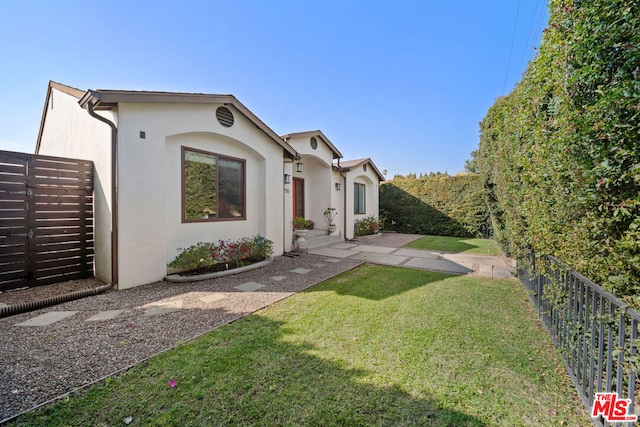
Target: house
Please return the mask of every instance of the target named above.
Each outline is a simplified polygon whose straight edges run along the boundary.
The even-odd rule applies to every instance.
[[[95,276],[122,289],[161,280],[167,274],[167,263],[174,259],[178,250],[201,241],[234,240],[259,234],[273,241],[275,256],[291,251],[294,238],[291,222],[294,216],[302,216],[315,222],[317,228],[327,228],[323,213],[327,207],[337,208],[338,234],[346,239],[353,237],[354,221],[363,216],[378,216],[378,184],[384,178],[371,159],[343,162],[341,153],[321,131],[302,132],[279,136],[232,95],[111,90],[81,90],[50,81],[47,93],[35,153],[92,160],[95,166],[94,193]]]

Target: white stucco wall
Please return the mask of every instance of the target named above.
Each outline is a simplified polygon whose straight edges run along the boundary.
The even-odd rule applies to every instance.
[[[379,219],[379,183],[377,175],[369,166],[365,172],[361,166],[346,173],[347,179],[346,191],[347,203],[347,221],[346,238],[354,238],[354,221],[369,216],[373,216]],[[366,189],[365,198],[365,214],[354,214],[354,183],[364,184]]]
[[[87,111],[81,108],[78,103],[78,99],[52,87],[52,92],[48,102],[38,154],[89,160],[94,162],[94,267],[96,278],[111,284],[111,130],[109,126],[90,116]],[[112,113],[99,113],[113,122],[114,118]]]
[[[302,155],[302,160],[304,167],[303,172],[296,172],[295,164],[293,168],[293,176],[305,179],[305,215],[306,219],[314,221],[316,229],[327,229],[327,224],[323,214],[328,207],[336,207],[333,205],[332,182],[332,169],[333,153],[320,137],[316,135],[317,146],[314,150],[311,146],[310,141],[311,136],[307,135],[303,136],[293,136],[287,141],[296,151]]]
[[[334,221],[337,226],[337,230],[340,236],[344,237],[345,233],[345,202],[344,204],[345,190],[344,180],[339,171],[332,171],[331,196],[331,206],[337,209],[337,215]],[[336,182],[340,184],[340,190],[336,190],[335,186]]]
[[[233,127],[225,128],[215,119],[215,110],[220,105],[202,104],[119,104],[119,150],[118,154],[119,186],[119,288],[127,288],[160,280],[166,275],[167,263],[174,259],[179,247],[186,247],[201,241],[233,240],[259,234],[273,241],[275,256],[283,252],[285,233],[283,223],[285,203],[283,188],[283,149],[231,106],[235,121]],[[181,146],[246,159],[246,220],[182,223],[181,208]],[[145,139],[140,138],[140,131],[145,132]]]

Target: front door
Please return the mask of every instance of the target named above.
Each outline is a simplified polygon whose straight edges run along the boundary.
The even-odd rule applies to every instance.
[[[294,198],[293,203],[294,213],[294,217],[303,217],[303,219],[305,215],[304,202],[304,179],[300,178],[293,178],[293,190]]]

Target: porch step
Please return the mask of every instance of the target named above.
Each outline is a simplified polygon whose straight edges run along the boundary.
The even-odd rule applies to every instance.
[[[329,236],[327,230],[315,229],[309,231],[306,237],[307,241],[305,247],[307,250],[311,249],[315,249],[325,247],[334,244],[342,242],[342,238],[339,236]]]

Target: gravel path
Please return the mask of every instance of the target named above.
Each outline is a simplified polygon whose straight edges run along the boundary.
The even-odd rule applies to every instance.
[[[322,281],[359,265],[360,261],[331,259],[307,254],[296,258],[276,257],[272,264],[260,269],[232,276],[185,284],[159,282],[131,289],[107,293],[61,304],[36,311],[0,319],[0,420],[4,420],[31,408],[132,366],[154,355],[262,308]],[[15,326],[17,324],[52,311],[76,312],[71,316],[47,326]],[[180,303],[182,308],[162,315],[147,315],[150,304],[163,304]],[[90,317],[108,310],[124,310],[111,320],[87,321]],[[254,282],[267,286],[252,292],[242,292],[234,286]],[[384,240],[384,236],[365,240],[367,244],[375,244]],[[400,235],[383,243],[388,246],[401,240]],[[306,274],[298,268],[309,270]]]

